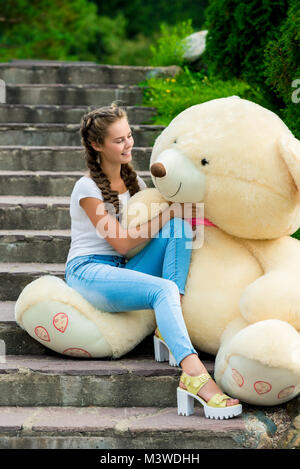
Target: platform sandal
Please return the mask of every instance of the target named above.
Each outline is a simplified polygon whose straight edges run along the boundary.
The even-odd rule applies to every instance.
[[[172,366],[177,366],[177,363],[169,348],[163,338],[158,328],[157,328],[155,332],[159,335],[154,335],[154,352],[155,360],[159,362],[169,361],[169,365]]]
[[[230,406],[226,406],[226,401],[231,398],[225,394],[216,394],[207,402],[198,395],[199,390],[212,378],[208,373],[204,373],[198,376],[191,376],[183,372],[180,378],[180,382],[186,386],[186,390],[180,387],[177,388],[177,403],[178,415],[188,416],[194,414],[194,399],[198,400],[204,408],[205,417],[213,419],[228,419],[240,415],[242,412],[242,405],[238,404]]]

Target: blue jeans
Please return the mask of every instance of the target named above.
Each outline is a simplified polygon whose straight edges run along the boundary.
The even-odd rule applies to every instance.
[[[157,325],[164,339],[178,364],[187,356],[193,353],[197,354],[191,343],[183,317],[180,301],[180,293],[184,293],[191,257],[191,242],[193,234],[189,223],[179,218],[175,218],[167,222],[163,227],[140,252],[127,262],[123,256],[103,255],[91,255],[81,256],[71,259],[66,266],[65,277],[66,283],[77,291],[96,308],[106,312],[115,312],[146,309],[154,309]]]

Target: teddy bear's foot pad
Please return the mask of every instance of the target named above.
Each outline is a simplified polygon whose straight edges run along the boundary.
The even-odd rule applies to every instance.
[[[298,395],[300,390],[299,378],[294,372],[281,368],[273,368],[261,363],[256,360],[252,360],[244,357],[232,356],[225,370],[220,383],[221,387],[228,393],[248,403],[262,406],[267,405],[280,405],[292,399]]]

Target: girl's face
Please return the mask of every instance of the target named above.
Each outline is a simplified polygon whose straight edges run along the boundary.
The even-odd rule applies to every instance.
[[[109,126],[107,130],[107,134],[102,145],[98,144],[92,144],[96,150],[101,152],[101,158],[106,159],[109,163],[113,163],[124,164],[130,162],[132,159],[131,151],[133,147],[134,141],[132,135],[132,133],[126,118],[122,118],[117,121]]]

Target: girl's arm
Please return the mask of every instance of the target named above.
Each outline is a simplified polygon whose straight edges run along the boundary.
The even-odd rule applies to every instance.
[[[100,235],[105,238],[112,247],[122,255],[126,255],[130,250],[154,237],[155,235],[170,219],[178,216],[182,218],[182,204],[176,204],[167,208],[157,216],[147,222],[136,227],[127,229],[123,228],[116,218],[108,213],[105,209],[104,202],[92,197],[81,198],[79,203],[86,213]]]

